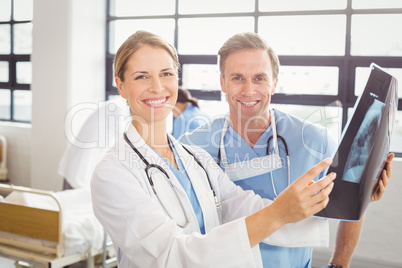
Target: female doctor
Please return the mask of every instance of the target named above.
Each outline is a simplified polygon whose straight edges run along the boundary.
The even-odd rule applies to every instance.
[[[311,180],[332,163],[328,158],[315,166],[297,180],[271,203],[250,191],[244,191],[239,187],[235,186],[209,155],[200,148],[180,144],[166,132],[166,118],[176,103],[178,88],[178,57],[174,48],[156,35],[141,30],[128,38],[117,51],[114,64],[115,72],[115,79],[120,95],[128,101],[132,116],[132,121],[117,146],[109,151],[96,167],[91,182],[93,205],[95,214],[110,236],[116,248],[119,267],[262,267],[258,244],[262,240],[281,245],[306,239],[302,237],[292,237],[291,227],[286,229],[287,240],[283,233],[282,226],[295,224],[299,221],[316,213],[325,207],[336,175],[331,173],[314,184]],[[312,243],[310,234],[305,234],[310,240],[305,242],[307,246]]]

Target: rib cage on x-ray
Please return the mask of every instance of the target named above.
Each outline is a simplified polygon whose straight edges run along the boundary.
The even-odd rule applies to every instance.
[[[343,180],[356,183],[360,182],[363,172],[369,156],[372,150],[376,136],[377,131],[379,126],[379,122],[381,115],[382,110],[385,104],[375,99],[373,103],[369,108],[361,125],[355,137],[350,151],[347,160],[342,178]]]

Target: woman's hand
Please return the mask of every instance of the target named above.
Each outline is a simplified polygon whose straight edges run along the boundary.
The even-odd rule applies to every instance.
[[[315,177],[328,167],[332,163],[331,159],[327,158],[312,168],[295,181],[294,183],[280,194],[271,205],[275,205],[278,209],[279,218],[281,216],[286,223],[296,222],[313,215],[325,208],[329,201],[329,195],[333,187],[333,181],[336,177],[336,173],[331,173],[316,182],[312,181]]]
[[[245,218],[251,248],[253,247],[285,224],[290,223],[297,222],[315,214],[325,208],[329,201],[328,197],[333,187],[332,181],[336,178],[335,173],[332,173],[315,182],[312,180],[332,163],[332,159],[327,158],[312,168],[295,181],[276,198],[273,203],[267,206],[263,209]]]
[[[382,169],[381,177],[375,181],[371,197],[371,201],[377,201],[381,199],[383,195],[390,179],[392,171],[391,167],[391,163],[394,157],[394,153],[390,153],[387,158],[387,161],[383,171]]]

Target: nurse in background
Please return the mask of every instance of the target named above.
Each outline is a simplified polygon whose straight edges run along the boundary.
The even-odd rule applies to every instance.
[[[309,233],[307,240],[303,234],[294,236],[294,225],[324,208],[329,201],[328,196],[331,191],[335,174],[331,173],[314,184],[311,180],[332,163],[329,158],[313,167],[273,201],[263,199],[251,191],[244,191],[233,183],[209,155],[199,147],[183,145],[166,132],[167,119],[176,103],[178,91],[178,56],[175,48],[157,36],[140,30],[128,38],[117,51],[114,62],[115,79],[120,95],[128,101],[133,120],[116,146],[110,150],[98,164],[92,177],[91,192],[94,213],[111,238],[117,250],[118,267],[263,267],[258,245],[264,238],[275,244],[286,245],[296,243],[322,245],[322,235]],[[323,220],[317,219],[309,223],[320,225]]]
[[[211,121],[211,117],[200,109],[197,98],[192,97],[190,92],[179,87],[177,102],[173,111],[173,117],[174,115],[173,124],[173,137],[177,139],[186,132],[190,132],[194,130],[198,127]]]

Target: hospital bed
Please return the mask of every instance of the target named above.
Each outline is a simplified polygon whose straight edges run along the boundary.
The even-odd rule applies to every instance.
[[[86,267],[117,267],[113,246],[104,230],[93,214],[89,188],[69,190],[60,192],[54,192],[15,186],[0,183],[0,232],[0,256],[15,260],[16,267],[62,267],[82,261],[86,261]],[[94,260],[96,255],[96,260],[100,259],[100,263]]]

